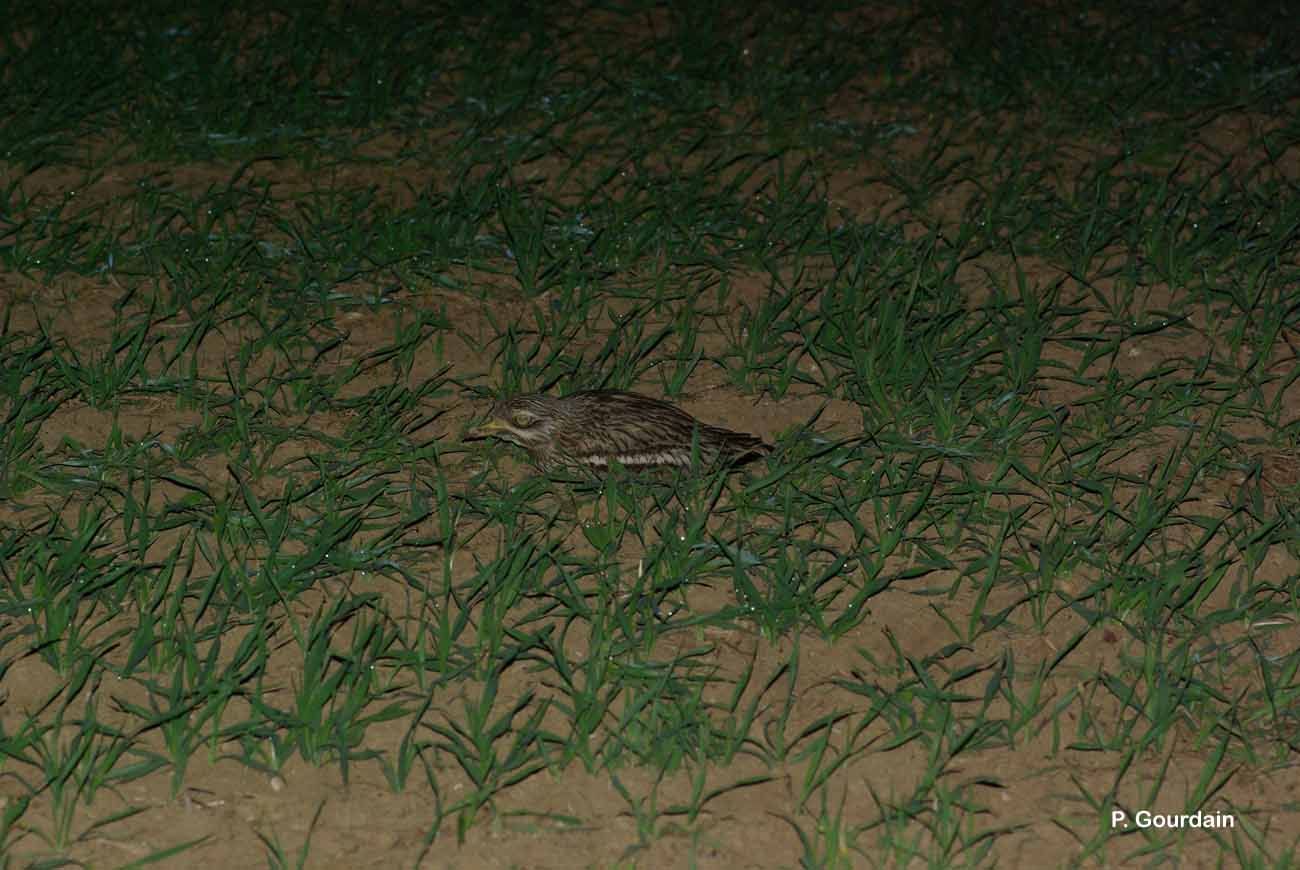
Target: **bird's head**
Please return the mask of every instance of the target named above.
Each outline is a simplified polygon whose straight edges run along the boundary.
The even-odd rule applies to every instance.
[[[498,437],[530,450],[536,449],[550,441],[553,431],[559,420],[557,401],[552,397],[541,395],[525,395],[497,401],[491,409],[487,419],[467,434],[472,438]]]

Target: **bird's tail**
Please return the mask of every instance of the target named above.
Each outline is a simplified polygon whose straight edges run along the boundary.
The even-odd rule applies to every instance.
[[[773,447],[758,437],[753,435],[715,427],[706,427],[709,434],[718,445],[720,453],[729,461],[745,461],[758,458],[772,453]]]

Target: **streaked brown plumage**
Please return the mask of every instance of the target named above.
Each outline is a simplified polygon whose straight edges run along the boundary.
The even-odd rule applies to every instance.
[[[471,437],[498,437],[523,447],[542,469],[569,467],[600,470],[615,462],[627,467],[691,466],[693,445],[705,464],[742,460],[766,454],[772,449],[758,437],[704,424],[668,402],[629,392],[598,390],[557,397],[540,394],[520,395],[495,403],[488,420],[471,433]]]

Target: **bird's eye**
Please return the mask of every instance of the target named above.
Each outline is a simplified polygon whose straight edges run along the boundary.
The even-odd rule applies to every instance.
[[[512,422],[519,428],[529,428],[535,421],[534,416],[526,411],[516,411],[512,417]]]

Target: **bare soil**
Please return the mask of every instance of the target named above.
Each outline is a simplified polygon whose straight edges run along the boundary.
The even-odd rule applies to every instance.
[[[100,795],[88,812],[98,818],[134,806],[148,811],[112,825],[72,850],[77,859],[96,866],[126,864],[180,841],[203,840],[170,866],[259,866],[266,858],[261,836],[280,841],[292,855],[311,831],[311,867],[408,867],[422,851],[438,806],[456,802],[464,775],[449,766],[440,769],[441,796],[416,783],[394,794],[374,761],[353,764],[344,785],[338,767],[315,768],[294,758],[277,777],[256,772],[216,747],[192,757],[181,796],[174,799],[166,770]],[[586,772],[580,763],[538,774],[503,794],[490,818],[480,819],[458,844],[450,819],[421,866],[552,868],[617,865],[729,868],[795,866],[802,852],[789,818],[809,823],[799,799],[809,763],[792,759],[784,770],[770,771],[742,755],[710,789],[771,773],[771,780],[725,792],[694,823],[670,818],[648,847],[638,848],[637,824],[607,774]],[[912,660],[926,660],[956,641],[948,625],[971,610],[976,592],[968,586],[954,597],[923,594],[949,581],[930,577],[922,589],[899,583],[869,600],[870,618],[834,645],[810,633],[773,642],[752,631],[704,632],[672,642],[702,651],[701,661],[732,677],[752,665],[759,685],[799,648],[801,663],[788,735],[833,712],[854,712],[835,731],[845,740],[868,703],[837,686],[836,679],[876,680],[868,659],[894,662],[894,643]],[[983,828],[1004,831],[992,853],[1007,867],[1047,867],[1072,862],[1083,846],[1065,827],[1094,831],[1098,812],[1082,796],[1106,794],[1118,779],[1115,754],[1064,748],[1079,735],[1030,730],[1014,748],[983,753],[964,788]],[[51,287],[13,275],[1,275],[0,298],[12,311],[11,329],[30,329],[40,317],[53,340],[91,349],[107,345],[120,288],[99,280],[62,278]],[[857,754],[833,776],[846,823],[859,823],[877,815],[877,803],[912,793],[927,752],[917,740],[889,749],[889,730],[879,723],[855,739],[873,750]],[[194,422],[195,413],[144,399],[112,413],[67,405],[41,431],[44,448],[53,452],[104,443],[115,426],[127,437],[170,440]],[[731,392],[721,371],[702,367],[683,406],[700,416],[769,438],[811,416],[825,400],[799,388],[779,401]],[[994,631],[946,656],[949,668],[989,667],[1010,652],[1020,665],[1015,678],[1027,687],[1037,666],[1074,642],[1083,620],[1063,613],[1041,628]],[[1144,786],[1165,776],[1161,796],[1188,795],[1215,745],[1189,721],[1165,753],[1135,755],[1115,797],[1126,807],[1148,806]],[[1282,810],[1299,800],[1300,780],[1284,773],[1258,774],[1248,764],[1222,786],[1217,798],[1251,811],[1252,821],[1280,843],[1300,838],[1300,817]],[[1270,499],[1300,480],[1296,456],[1263,447],[1243,447],[1243,468],[1258,458],[1257,475],[1196,481],[1194,492],[1208,512],[1236,502],[1252,485]],[[1118,630],[1090,633],[1043,685],[1049,699],[1065,699],[1090,672],[1106,671],[1133,642]],[[522,300],[502,294],[485,302],[453,292],[434,299],[411,291],[400,302],[411,308],[445,306],[463,335],[488,334],[487,314],[502,322],[522,311]],[[60,677],[32,656],[15,663],[6,675],[0,723],[11,734]],[[320,363],[323,368],[342,367],[388,340],[397,314],[390,308],[346,316],[347,339]],[[201,189],[229,168],[180,168],[120,166],[79,196],[112,202],[117,185],[169,172],[172,183]],[[1123,370],[1151,370],[1160,360],[1197,358],[1204,350],[1204,335],[1161,336],[1135,340],[1119,364]],[[839,173],[827,184],[836,205],[850,212],[888,216],[898,205],[896,192]],[[689,803],[692,784],[686,775],[631,768],[617,774],[632,795],[655,795],[660,807]],[[1225,626],[1206,642],[1234,643],[1247,633],[1262,647],[1290,651],[1300,642],[1300,626],[1285,624]],[[491,369],[482,344],[449,336],[445,355],[458,377]],[[234,326],[208,336],[200,354],[207,370],[217,372],[246,336]],[[818,422],[828,433],[861,431],[862,413],[850,403],[831,401]],[[1207,150],[1230,149],[1257,119],[1229,117],[1207,129]],[[391,169],[348,168],[348,183],[405,196]],[[403,612],[410,593],[381,578],[354,578],[352,589],[386,596],[394,613]],[[1117,729],[1133,715],[1114,699],[1096,698],[1090,729]],[[256,167],[261,180],[286,191],[311,186],[313,179],[278,164]],[[435,425],[450,437],[483,409],[452,399]],[[534,674],[517,667],[507,672],[499,691],[504,702],[536,687]],[[1121,461],[1142,476],[1169,444],[1139,444]],[[404,735],[405,721],[371,727],[366,744],[393,751]],[[201,461],[191,471],[219,490],[234,485],[222,460]],[[731,275],[734,306],[756,299],[768,289],[764,281]],[[1274,548],[1256,574],[1294,576],[1296,560]],[[1062,381],[1046,384],[1052,403],[1069,406],[1080,398],[1078,388]],[[963,216],[961,197],[935,203],[931,220],[954,222]],[[298,677],[285,654],[268,682],[289,689]],[[332,594],[328,583],[294,604],[308,616]],[[1293,384],[1279,398],[1290,420],[1300,419],[1300,393]],[[980,265],[1008,276],[1011,264],[990,260],[967,267],[975,299]],[[705,587],[691,591],[692,603],[705,610],[727,591]],[[52,170],[27,182],[52,193],[68,182]],[[456,715],[461,701],[449,695],[435,700],[429,716]],[[337,432],[349,422],[323,413],[309,421],[313,429]],[[1080,360],[1053,344],[1047,360],[1072,370]],[[1044,265],[1020,261],[1030,280],[1046,283],[1054,276]],[[311,452],[312,444],[290,442],[281,447],[285,461]],[[1146,300],[1152,312],[1177,304],[1173,290]],[[1017,591],[1005,588],[985,608],[993,613],[1016,599]],[[12,801],[24,793],[12,779],[0,777],[0,794]],[[1216,687],[1229,695],[1257,688],[1245,672],[1240,683]],[[466,453],[453,458],[463,479],[480,459]],[[763,704],[765,722],[775,722],[779,710],[775,691]],[[471,545],[490,557],[497,540],[485,534]],[[1110,846],[1091,860],[1104,864],[1123,855]],[[381,384],[387,373],[375,370],[357,389]],[[582,637],[567,638],[576,659],[584,655]],[[415,368],[427,372],[439,364],[430,352]],[[98,688],[131,701],[125,685]],[[1193,847],[1183,852],[1186,866],[1200,866]],[[990,718],[1011,713],[993,699]],[[1207,844],[1205,867],[1220,852]],[[166,553],[165,535],[150,552]],[[27,812],[40,818],[42,797]]]

